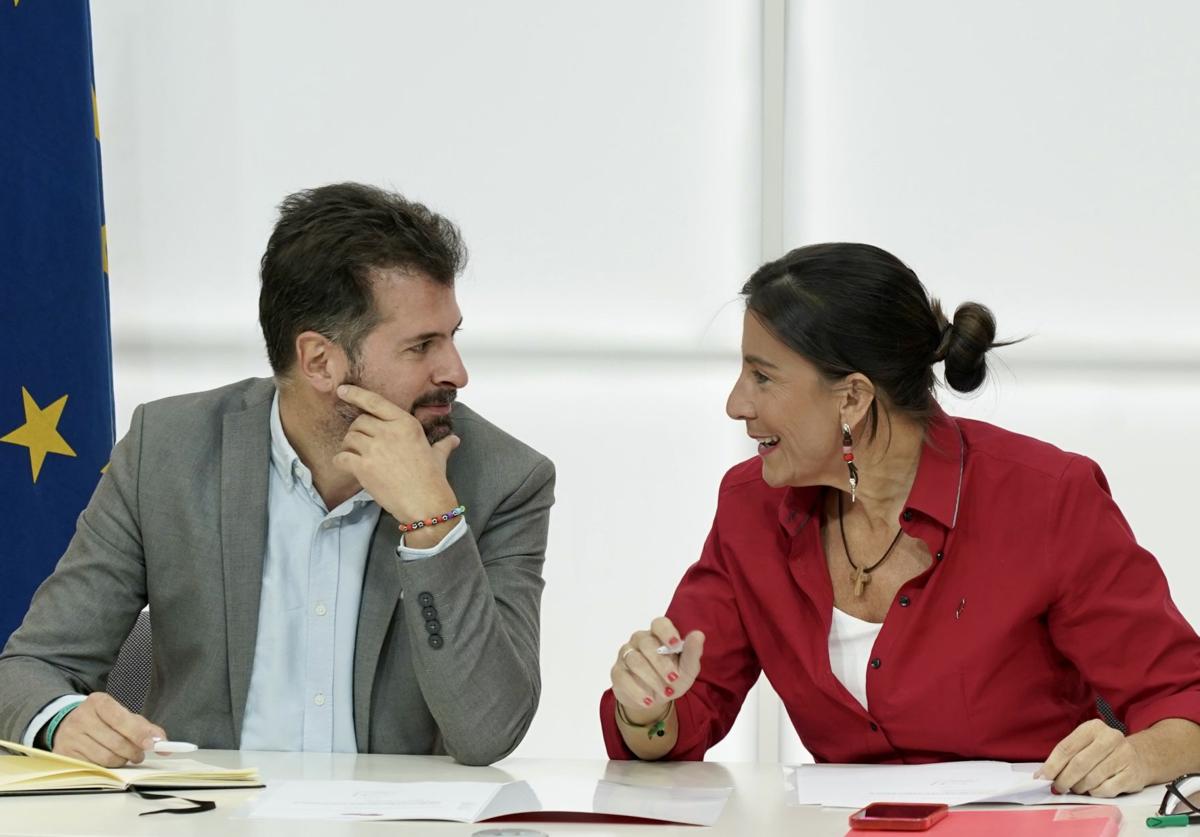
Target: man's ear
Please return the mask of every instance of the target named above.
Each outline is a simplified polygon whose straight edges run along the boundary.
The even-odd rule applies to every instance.
[[[839,413],[842,422],[849,425],[857,439],[859,426],[865,418],[875,398],[875,388],[871,380],[861,373],[855,372],[847,376],[839,387],[840,395]]]
[[[344,350],[328,338],[314,331],[305,331],[298,335],[295,342],[296,361],[296,380],[303,381],[315,390],[322,393],[330,393],[348,377],[350,364]]]

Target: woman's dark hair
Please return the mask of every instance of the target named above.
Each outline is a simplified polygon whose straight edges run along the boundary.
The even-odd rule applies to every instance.
[[[286,197],[280,205],[280,215],[261,261],[259,317],[272,370],[278,375],[286,373],[295,362],[294,341],[303,331],[314,330],[340,345],[355,363],[361,342],[378,322],[371,287],[371,269],[397,269],[422,273],[437,284],[451,286],[468,257],[460,233],[452,222],[423,206],[396,193],[357,183],[339,183],[301,191]]]
[[[987,374],[986,351],[1008,343],[995,342],[996,320],[988,307],[970,301],[958,306],[950,323],[936,299],[931,299],[914,272],[896,257],[876,246],[853,243],[825,243],[798,248],[758,269],[741,288],[748,308],[775,337],[812,363],[832,382],[858,371],[870,379],[886,405],[921,421],[933,414],[934,363],[945,361],[945,383],[961,393],[980,388]],[[877,400],[872,402],[868,417],[868,433],[873,438],[878,428]]]

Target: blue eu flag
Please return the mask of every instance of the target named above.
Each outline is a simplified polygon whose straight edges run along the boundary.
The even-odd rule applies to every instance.
[[[0,0],[0,395],[0,644],[22,620],[36,586],[49,574],[68,543],[78,516],[95,488],[112,450],[114,427],[106,254],[100,171],[99,125],[95,104],[88,0]]]

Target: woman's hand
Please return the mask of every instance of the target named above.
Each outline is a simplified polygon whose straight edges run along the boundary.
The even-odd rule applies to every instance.
[[[666,703],[681,697],[690,689],[699,673],[705,635],[699,631],[693,631],[683,638],[669,619],[660,617],[653,620],[649,630],[636,632],[618,649],[617,658],[610,673],[613,692],[629,720],[636,724],[649,723],[661,717]],[[676,650],[682,642],[682,653],[659,654],[656,649],[663,646]]]
[[[1141,754],[1130,738],[1098,719],[1093,719],[1082,724],[1057,744],[1041,768],[1033,776],[1052,780],[1054,789],[1061,793],[1089,794],[1095,797],[1114,797],[1123,793],[1140,791],[1148,784]]]

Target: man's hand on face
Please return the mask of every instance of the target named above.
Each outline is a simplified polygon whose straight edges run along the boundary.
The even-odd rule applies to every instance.
[[[461,443],[458,436],[451,434],[430,445],[419,420],[381,395],[355,385],[345,384],[337,388],[337,397],[363,411],[353,422],[343,440],[340,451],[333,457],[334,464],[352,474],[381,507],[403,524],[447,513],[459,504],[446,478],[446,464],[451,452]],[[453,522],[409,532],[405,537],[406,545],[416,548],[427,548],[437,544],[453,526]]]

